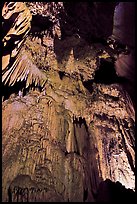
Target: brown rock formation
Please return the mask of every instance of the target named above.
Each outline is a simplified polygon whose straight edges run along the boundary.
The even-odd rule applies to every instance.
[[[103,36],[96,36],[99,31],[95,25],[96,31],[94,37],[89,34],[87,39],[88,28],[90,34],[90,29],[88,26],[84,28],[86,35],[81,31],[77,34],[74,30],[80,28],[81,23],[85,22],[81,16],[80,9],[86,17],[86,25],[94,25],[89,11],[87,16],[87,10],[96,11],[97,18],[101,20],[99,25],[106,24],[111,31],[113,17],[114,5],[110,3],[110,10],[107,14],[101,13],[99,18],[98,13],[107,4],[95,3],[92,6],[87,3],[79,3],[73,5],[69,4],[61,5],[61,20],[55,22],[53,36],[48,32],[42,35],[41,27],[32,22],[33,26],[29,35],[20,50],[14,62],[7,68],[12,70],[14,64],[16,65],[14,71],[20,71],[21,67],[27,74],[21,72],[22,76],[11,73],[9,80],[13,83],[13,87],[7,85],[3,87],[3,92],[4,100],[2,105],[2,179],[3,201],[22,202],[79,202],[111,201],[114,197],[111,193],[118,193],[122,192],[123,198],[128,192],[132,200],[133,194],[135,178],[134,174],[135,166],[135,152],[134,154],[135,140],[134,132],[135,118],[134,108],[128,93],[121,87],[120,80],[115,73],[113,60],[114,55],[112,50],[108,46],[101,43],[91,43],[91,39],[107,38],[109,34],[105,30]],[[50,22],[53,15],[43,14],[45,4],[39,12],[40,18],[48,18]],[[39,4],[33,3],[27,4],[29,9],[34,12],[34,7],[39,8]],[[56,14],[56,4],[53,4],[53,14]],[[65,26],[65,21],[71,27],[67,30]],[[76,16],[77,22],[74,21],[74,14],[77,10]],[[76,25],[70,23],[71,18]],[[108,79],[105,75],[110,74]],[[110,71],[106,72],[108,66]],[[101,192],[105,192],[103,196]],[[74,5],[74,10],[71,9]]]

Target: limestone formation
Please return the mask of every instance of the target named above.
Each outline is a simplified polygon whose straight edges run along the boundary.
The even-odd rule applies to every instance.
[[[19,52],[8,68],[10,75],[3,75],[4,82],[6,79],[9,85],[3,85],[2,120],[2,202],[9,202],[82,202],[112,201],[111,193],[116,189],[116,195],[121,192],[131,196],[131,201],[134,196],[135,184],[135,111],[131,98],[121,85],[120,79],[116,74],[114,68],[114,55],[116,55],[110,47],[102,42],[90,42],[93,36],[89,34],[89,40],[82,31],[76,33],[74,28],[80,28],[80,21],[84,24],[84,14],[87,24],[93,24],[90,12],[86,16],[87,10],[96,11],[96,16],[102,21],[96,26],[101,26],[106,20],[106,26],[111,30],[112,25],[109,21],[113,16],[114,8],[114,4],[109,3],[110,13],[105,14],[101,8],[106,7],[105,3],[98,3],[90,4],[82,2],[77,4],[71,5],[71,3],[52,5],[56,9],[61,9],[60,14],[61,18],[59,28],[54,36],[44,34],[41,41],[38,34],[40,31],[39,25],[34,25],[24,42]],[[46,10],[44,16],[44,10],[50,3],[46,4],[40,9],[40,2],[27,3],[27,5],[33,15],[37,14],[47,18]],[[69,20],[74,23],[75,16],[71,9],[74,5],[74,11],[77,11],[77,23],[71,25]],[[111,75],[101,74],[108,65]],[[39,27],[39,31],[34,34],[35,27]],[[65,21],[66,19],[66,24],[70,25],[66,32]],[[80,20],[80,9],[84,12]],[[95,36],[101,30],[96,28]],[[85,31],[87,34],[88,29],[85,24]],[[102,34],[107,38],[108,32]],[[102,13],[98,15],[100,9]],[[53,15],[49,15],[50,19]],[[19,90],[21,94],[18,95]]]

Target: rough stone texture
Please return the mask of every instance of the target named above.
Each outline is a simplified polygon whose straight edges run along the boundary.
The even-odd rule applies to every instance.
[[[101,192],[106,190],[109,185],[108,178],[115,184],[118,180],[125,188],[134,190],[135,186],[135,178],[134,174],[135,166],[135,138],[134,134],[135,116],[133,104],[129,96],[117,81],[108,84],[105,80],[100,83],[95,80],[100,66],[101,60],[112,61],[112,58],[105,48],[99,43],[89,43],[86,37],[82,37],[81,33],[77,35],[68,35],[61,39],[57,36],[53,37],[45,35],[42,40],[38,37],[29,36],[20,51],[20,55],[27,56],[26,60],[31,61],[46,77],[46,84],[41,88],[33,85],[26,88],[26,83],[25,81],[23,96],[16,94],[12,89],[9,95],[8,99],[3,101],[2,107],[2,179],[3,201],[26,202],[36,202],[40,201],[45,202],[94,202],[103,200]],[[106,201],[112,201],[111,192],[104,193]],[[88,8],[86,3],[81,5],[83,10]],[[72,6],[65,5],[68,9]],[[74,6],[79,8],[80,4]],[[101,2],[97,7],[101,7]],[[90,18],[86,16],[88,22]],[[103,52],[99,52],[103,47]]]
[[[127,81],[124,85],[124,87],[130,95],[135,104],[135,98],[136,92],[135,88],[136,84],[135,79],[135,3],[133,2],[121,2],[116,6],[114,14],[114,20],[113,35],[115,39],[116,39],[123,44],[126,45],[130,53],[129,55],[122,54],[119,56],[117,61],[116,64],[115,63],[117,73],[121,76],[124,76],[127,80]]]
[[[133,47],[135,46],[135,2],[121,2],[116,6],[115,10],[114,21],[113,34],[118,40],[127,45]],[[128,26],[128,30],[127,28]]]

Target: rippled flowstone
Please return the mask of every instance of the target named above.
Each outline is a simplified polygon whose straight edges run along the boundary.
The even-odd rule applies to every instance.
[[[97,190],[100,181],[108,178],[115,182],[118,181],[128,188],[134,189],[134,119],[129,111],[126,107],[126,99],[120,97],[120,93],[117,86],[111,86],[107,87],[99,84],[95,89],[99,92],[94,99],[93,94],[88,94],[86,98],[84,94],[75,95],[71,95],[64,91],[62,95],[49,89],[46,96],[41,93],[34,91],[26,96],[8,100],[3,102],[3,122],[3,162],[2,166],[3,170],[3,191],[4,199],[8,199],[7,194],[8,188],[11,189],[13,201],[24,199],[21,195],[29,196],[25,199],[40,201],[50,201],[51,197],[55,201],[83,201],[84,189],[88,189],[87,201],[92,199]],[[110,94],[112,88],[115,95]],[[31,192],[30,188],[36,189]],[[17,189],[17,187],[25,190]],[[18,192],[22,192],[18,196]],[[30,194],[34,194],[31,198]]]

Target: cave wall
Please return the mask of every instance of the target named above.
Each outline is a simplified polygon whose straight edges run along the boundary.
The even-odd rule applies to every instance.
[[[114,10],[116,3],[112,3],[112,2],[107,4],[103,2],[70,2],[66,2],[65,1],[64,6],[66,13],[66,23],[63,18],[63,23],[60,19],[61,23],[61,28],[63,31],[63,36],[66,35],[71,35],[75,33],[77,33],[83,38],[89,41],[94,41],[97,39],[105,39],[111,35],[112,34],[113,24],[113,18]],[[101,11],[104,9],[105,13]]]
[[[127,81],[123,86],[130,95],[134,103],[134,107],[135,105],[135,98],[136,92],[135,88],[136,84],[135,79],[135,2],[121,2],[116,6],[114,14],[114,20],[113,33],[114,38],[127,47],[129,53],[127,54],[125,54],[121,53],[118,58],[115,65],[117,73],[121,76],[125,77],[127,80]]]
[[[121,2],[116,6],[114,14],[114,20],[113,35],[122,42],[122,43],[132,47],[135,47],[135,2]]]
[[[126,194],[130,194],[132,199],[133,191],[135,187],[135,177],[134,173],[135,169],[135,113],[133,105],[129,95],[118,82],[114,67],[113,58],[103,45],[104,39],[111,35],[113,26],[113,16],[115,5],[114,3],[93,3],[81,2],[79,3],[65,3],[63,12],[60,14],[61,18],[57,23],[60,23],[55,35],[50,33],[41,35],[41,27],[34,23],[29,35],[20,50],[17,59],[22,61],[24,68],[32,74],[36,73],[35,78],[28,77],[28,83],[24,80],[21,85],[16,82],[19,77],[15,78],[15,83],[12,88],[7,86],[4,91],[9,90],[8,96],[3,92],[5,99],[2,104],[2,200],[16,202],[36,202],[40,201],[45,202],[83,202],[112,201],[116,195],[111,196],[112,192],[118,193],[123,192],[122,200]],[[95,80],[97,77],[97,71],[107,66],[102,63],[104,60],[112,64],[112,76],[115,80],[106,81],[106,72],[99,74],[99,80]],[[34,3],[28,8],[32,11],[35,7],[37,13],[42,7]],[[116,187],[118,181],[122,187]],[[33,78],[35,84],[30,84]],[[119,190],[114,192],[114,187]],[[41,19],[45,15],[42,12]],[[107,192],[102,195],[105,190]],[[44,80],[44,86],[42,86]]]

